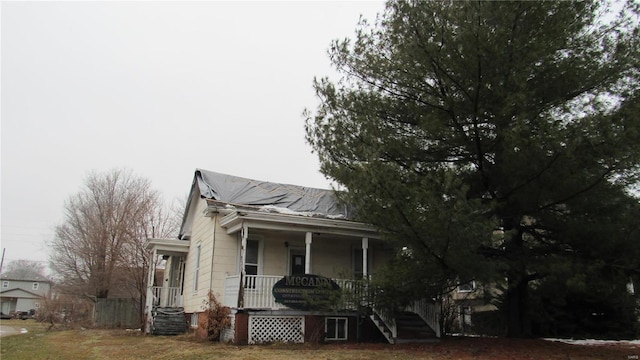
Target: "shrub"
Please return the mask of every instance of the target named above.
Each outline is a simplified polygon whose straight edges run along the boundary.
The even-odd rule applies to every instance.
[[[218,340],[222,331],[231,326],[230,310],[229,307],[224,306],[219,303],[212,291],[209,291],[207,300],[203,300],[203,306],[204,312],[199,316],[198,323],[198,328],[206,335],[207,339],[213,341]]]

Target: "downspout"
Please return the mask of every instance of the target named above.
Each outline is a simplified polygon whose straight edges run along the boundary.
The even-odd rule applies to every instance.
[[[214,213],[213,222],[213,228],[212,249],[211,264],[210,277],[210,281],[209,292],[212,292],[213,284],[213,279],[214,259],[216,238],[217,220],[218,212]]]

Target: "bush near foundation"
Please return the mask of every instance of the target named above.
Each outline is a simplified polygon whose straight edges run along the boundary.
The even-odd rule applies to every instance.
[[[209,340],[214,341],[219,340],[221,332],[225,329],[231,327],[230,309],[227,307],[219,303],[212,291],[209,290],[208,299],[203,301],[204,312],[199,316],[198,323],[198,332]]]

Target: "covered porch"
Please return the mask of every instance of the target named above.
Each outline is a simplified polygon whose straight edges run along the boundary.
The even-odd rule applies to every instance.
[[[238,265],[236,273],[226,274],[222,301],[224,305],[236,310],[259,314],[262,310],[270,310],[272,314],[292,314],[292,309],[277,301],[274,295],[274,286],[284,278],[298,275],[327,276],[338,285],[343,296],[331,310],[336,314],[350,314],[354,316],[366,315],[390,343],[394,343],[402,334],[402,325],[396,313],[376,308],[374,290],[368,288],[368,279],[375,275],[376,267],[388,261],[391,253],[384,253],[388,248],[375,229],[365,224],[337,219],[318,218],[258,211],[238,211],[225,215],[219,222],[229,235],[238,235]],[[419,301],[400,311],[413,314],[433,331],[433,336],[439,337],[439,307],[435,302]]]
[[[146,333],[154,332],[154,324],[174,318],[176,322],[184,322],[183,299],[183,276],[185,269],[186,258],[189,248],[189,240],[165,239],[148,239],[145,247],[151,252],[148,274],[148,281],[145,310],[145,329]],[[158,265],[164,263],[164,268],[158,269]],[[158,280],[162,281],[157,286]],[[160,279],[155,278],[161,275]],[[173,326],[169,324],[169,329]]]
[[[385,262],[384,244],[374,229],[367,225],[350,221],[259,211],[235,211],[221,218],[220,224],[228,235],[237,235],[238,243],[237,271],[231,274],[227,273],[224,280],[224,305],[234,308],[269,309],[275,310],[286,308],[275,301],[272,295],[273,286],[285,276],[305,275],[315,275],[330,278],[343,290],[353,290],[358,282],[371,276],[373,264],[374,242],[377,264]]]

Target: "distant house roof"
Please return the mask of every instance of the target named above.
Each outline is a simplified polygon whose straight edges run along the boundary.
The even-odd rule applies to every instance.
[[[52,281],[42,275],[26,274],[15,273],[7,272],[9,273],[4,273],[0,275],[0,279],[4,281],[17,281],[38,282],[50,282]]]
[[[11,288],[13,289],[3,290],[5,291],[0,291],[0,297],[25,298],[34,298],[32,299],[42,298],[42,295],[23,289],[19,288]]]
[[[210,202],[217,202],[230,207],[241,208],[245,207],[268,212],[277,212],[294,215],[332,218],[337,219],[350,219],[350,213],[349,208],[338,201],[333,190],[320,189],[294,185],[276,183],[250,179],[218,173],[201,169],[196,169],[194,178],[183,222],[183,228],[180,232],[180,238],[184,233],[185,223],[194,192],[198,192],[200,197],[206,199]]]

